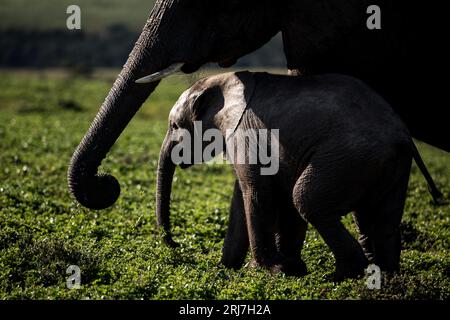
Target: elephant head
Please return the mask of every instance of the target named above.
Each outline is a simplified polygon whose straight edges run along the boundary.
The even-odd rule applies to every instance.
[[[162,78],[179,69],[186,73],[191,73],[207,62],[215,62],[224,67],[230,66],[240,57],[260,47],[279,31],[279,15],[273,13],[280,9],[270,0],[219,0],[215,1],[205,0],[158,0],[155,5],[129,57],[89,129],[73,154],[68,172],[69,189],[78,202],[84,206],[93,209],[102,209],[111,206],[117,199],[120,193],[119,182],[111,175],[98,172],[98,167],[129,122],[140,107],[157,86]]]
[[[156,211],[158,226],[164,230],[164,242],[174,248],[178,245],[172,238],[170,230],[170,198],[172,181],[176,165],[183,169],[187,168],[194,164],[209,160],[203,157],[203,151],[206,145],[203,140],[200,150],[195,150],[195,144],[193,140],[205,133],[209,129],[219,129],[220,137],[216,136],[215,139],[222,139],[226,136],[227,130],[235,131],[255,89],[255,82],[252,74],[248,72],[239,72],[219,75],[200,80],[182,94],[170,112],[168,129],[161,148],[157,174],[156,203]],[[179,154],[176,150],[184,143],[189,136],[188,150],[191,155],[175,161],[175,154]],[[222,143],[223,149],[218,151],[224,151],[226,143]],[[201,128],[197,127],[201,121]]]

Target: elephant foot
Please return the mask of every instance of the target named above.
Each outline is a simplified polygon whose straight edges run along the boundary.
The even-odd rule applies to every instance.
[[[302,260],[298,258],[289,258],[291,259],[286,259],[277,265],[278,270],[288,276],[301,277],[306,275],[307,274],[307,270],[306,265],[303,260]]]
[[[355,257],[350,259],[336,260],[336,269],[333,278],[333,282],[340,282],[346,279],[351,279],[358,278],[364,275],[367,267],[369,263],[365,256],[359,256],[359,255]]]
[[[268,270],[271,274],[283,273],[288,276],[302,277],[307,274],[307,270],[306,265],[301,259],[295,258],[297,259],[283,259],[280,263],[280,261],[269,263],[268,262],[264,263],[259,263],[253,259],[245,265],[245,267],[254,268],[262,268]]]
[[[257,268],[262,266],[255,261],[257,260],[251,259],[250,261],[246,263],[244,267],[247,268]]]
[[[247,268],[259,268],[267,270],[274,274],[274,273],[278,273],[281,272],[281,268],[279,264],[274,260],[269,260],[257,261],[256,259],[252,259],[244,266]]]

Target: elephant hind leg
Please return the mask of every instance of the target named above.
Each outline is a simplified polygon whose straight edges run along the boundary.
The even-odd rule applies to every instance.
[[[334,281],[341,281],[347,278],[353,278],[362,275],[368,263],[361,246],[345,227],[342,223],[338,214],[334,214],[325,219],[323,218],[317,220],[315,219],[310,220],[311,224],[315,227],[333,253],[336,261],[336,268],[334,276]]]
[[[358,210],[353,213],[353,217],[359,237],[358,236],[358,241],[361,246],[366,257],[369,263],[375,263],[374,244],[373,240],[374,228],[374,224],[372,220],[370,220],[371,216],[370,212],[367,212],[363,210]]]
[[[354,216],[360,236],[359,240],[370,262],[379,266],[381,270],[389,272],[399,272],[401,246],[399,229],[404,208],[410,171],[411,161],[410,157],[400,155],[397,161],[388,166],[382,175],[380,181],[382,182],[379,187],[373,190],[371,197],[367,199],[363,208],[355,212]]]
[[[359,198],[359,193],[353,191],[349,186],[347,176],[350,176],[351,169],[338,171],[332,167],[323,165],[325,166],[311,166],[306,169],[297,181],[293,191],[293,196],[295,207],[303,218],[310,223],[319,233],[333,253],[336,261],[336,269],[334,277],[336,281],[340,281],[346,278],[352,278],[363,274],[368,262],[361,246],[345,227],[341,221],[341,216],[351,211],[349,203],[355,198]],[[348,197],[352,194],[352,198]]]
[[[402,168],[405,171],[400,175],[384,198],[380,203],[377,209],[378,213],[374,227],[374,243],[375,263],[383,270],[389,272],[398,272],[400,263],[401,242],[400,238],[400,225],[404,209],[405,202],[410,171],[407,166]]]
[[[399,269],[400,249],[400,236],[399,227],[400,223],[399,218],[401,218],[402,210],[396,209],[389,203],[383,201],[381,205],[366,210],[361,209],[353,214],[359,236],[358,241],[363,249],[365,255],[369,262],[378,265],[382,271],[397,272]],[[374,221],[366,221],[371,217],[378,215],[381,215]]]
[[[301,214],[319,233],[332,252],[335,258],[335,268],[334,281],[341,281],[347,278],[353,278],[363,274],[368,262],[361,246],[345,227],[341,221],[342,212],[316,210],[306,209],[301,205],[297,208]]]

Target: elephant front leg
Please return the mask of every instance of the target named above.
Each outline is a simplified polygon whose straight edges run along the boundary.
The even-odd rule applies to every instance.
[[[228,268],[238,269],[243,265],[248,249],[249,243],[243,199],[242,193],[237,179],[235,182],[233,195],[230,209],[229,224],[222,251],[222,256],[221,263]]]
[[[290,208],[286,208],[284,206],[280,209],[277,236],[277,246],[282,258],[280,265],[281,271],[287,275],[296,276],[303,276],[307,274],[307,270],[306,265],[301,258],[301,253],[307,230],[307,223],[293,206]]]
[[[281,271],[278,264],[281,260],[276,247],[276,241],[275,236],[277,219],[276,210],[273,210],[272,201],[272,194],[271,190],[265,189],[259,182],[258,184],[241,186],[242,188],[247,226],[249,242],[253,260],[252,264],[268,269],[275,272]]]

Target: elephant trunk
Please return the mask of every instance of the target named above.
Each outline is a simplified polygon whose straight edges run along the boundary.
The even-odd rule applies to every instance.
[[[172,238],[170,228],[170,199],[173,177],[175,170],[175,165],[170,157],[173,144],[169,140],[169,134],[167,134],[160,152],[160,156],[158,165],[157,176],[156,201],[156,214],[158,227],[163,229],[164,234],[163,239],[164,243],[173,248],[177,247],[179,245]]]
[[[174,0],[163,1],[159,0],[155,5],[146,24],[127,61],[86,134],[76,149],[72,157],[68,172],[68,180],[69,190],[79,203],[88,208],[99,210],[111,206],[118,199],[120,192],[120,186],[117,180],[111,175],[98,172],[98,167],[129,122],[158,84],[158,80],[148,84],[140,84],[134,83],[137,79],[162,70],[171,64],[179,61],[170,60],[162,42],[171,40],[162,38],[171,17],[169,8],[173,5]]]

